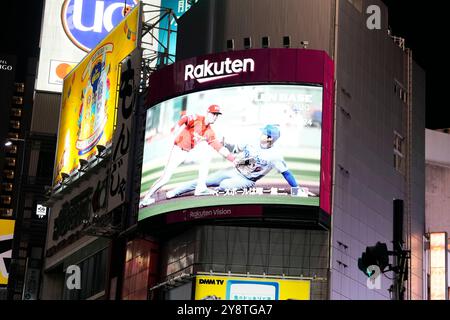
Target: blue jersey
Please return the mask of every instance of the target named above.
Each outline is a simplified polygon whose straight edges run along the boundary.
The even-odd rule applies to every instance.
[[[241,164],[237,165],[236,168],[243,176],[253,181],[256,181],[267,175],[274,167],[280,174],[288,170],[287,166],[283,158],[277,148],[275,147],[264,149],[259,146],[246,145],[241,149],[242,153],[240,154]]]

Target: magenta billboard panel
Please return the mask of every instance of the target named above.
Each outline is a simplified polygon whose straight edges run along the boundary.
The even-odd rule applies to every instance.
[[[192,58],[180,61],[152,74],[150,81],[151,90],[147,100],[147,105],[153,105],[162,100],[189,92],[217,87],[253,83],[270,83],[274,82],[323,85],[325,91],[333,89],[334,64],[325,51],[301,49],[253,49],[242,51],[234,51]],[[245,66],[239,67],[239,61],[246,61]],[[190,65],[198,68],[190,72]],[[211,81],[203,81],[210,77]],[[253,64],[247,60],[252,59]]]
[[[324,51],[300,49],[256,49],[222,53],[192,58],[177,62],[153,74],[150,79],[150,92],[147,98],[147,112],[139,220],[162,213],[172,212],[168,217],[171,222],[245,215],[253,216],[260,214],[260,210],[249,210],[263,204],[282,205],[306,205],[320,207],[324,212],[331,214],[334,72],[333,62]]]

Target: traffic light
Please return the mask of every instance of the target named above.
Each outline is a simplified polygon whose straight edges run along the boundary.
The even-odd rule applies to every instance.
[[[367,270],[369,266],[374,265],[378,266],[380,268],[380,272],[383,272],[385,268],[389,265],[389,255],[386,243],[377,242],[375,246],[368,246],[365,252],[363,252],[361,258],[358,259],[358,268],[367,276],[369,277],[373,274]]]

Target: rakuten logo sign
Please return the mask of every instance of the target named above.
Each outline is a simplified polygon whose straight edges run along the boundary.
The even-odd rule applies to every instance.
[[[200,83],[203,83],[225,78],[236,76],[241,73],[246,72],[253,72],[255,68],[255,64],[254,60],[250,58],[246,59],[238,59],[232,60],[227,57],[224,61],[218,62],[209,62],[209,60],[205,60],[202,64],[196,66],[189,64],[185,66],[185,73],[184,80],[195,80]]]

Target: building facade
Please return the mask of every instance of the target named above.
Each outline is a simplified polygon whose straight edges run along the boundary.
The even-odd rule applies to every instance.
[[[42,298],[177,299],[230,298],[230,291],[220,293],[201,286],[217,282],[231,286],[237,282],[247,285],[250,280],[261,286],[281,288],[280,293],[290,291],[285,287],[307,285],[306,294],[295,299],[391,299],[391,280],[382,275],[379,288],[368,288],[366,276],[358,268],[358,259],[367,247],[379,241],[387,244],[390,250],[393,233],[393,199],[402,199],[405,203],[403,236],[405,249],[411,251],[408,268],[408,280],[405,284],[405,299],[426,299],[424,248],[425,220],[424,132],[425,116],[425,73],[413,60],[411,51],[405,47],[404,40],[393,36],[388,29],[387,9],[381,1],[347,0],[222,1],[211,0],[197,2],[178,22],[176,63],[152,74],[148,91],[141,92],[136,108],[133,159],[128,174],[132,177],[129,198],[120,209],[107,212],[118,229],[101,238],[98,232],[87,235],[89,227],[84,221],[93,217],[93,194],[80,195],[100,176],[108,175],[107,168],[100,165],[95,174],[61,195],[52,204],[53,217],[49,224]],[[228,94],[236,108],[248,88],[263,88],[257,85],[281,86],[322,88],[322,116],[305,119],[309,127],[320,130],[319,165],[308,161],[309,169],[293,170],[300,183],[317,172],[318,184],[309,186],[313,194],[320,192],[320,201],[316,206],[252,201],[245,204],[225,201],[220,193],[213,203],[170,200],[165,193],[188,177],[195,178],[192,168],[174,172],[166,187],[158,188],[158,175],[166,164],[151,153],[151,149],[173,144],[164,136],[172,131],[171,122],[195,109],[190,101],[199,101],[215,92],[219,98],[230,90],[243,90]],[[93,288],[87,292],[66,290],[67,267],[75,264],[89,274],[102,274],[94,280],[88,278],[82,288]],[[376,5],[380,10],[381,29],[368,29],[366,7]],[[146,209],[138,208],[147,190],[153,190],[153,203]],[[55,235],[55,219],[63,214],[65,223]],[[234,113],[242,115],[242,124],[251,119],[244,108]],[[282,189],[292,195],[285,184],[272,186],[278,193]],[[253,104],[263,108],[264,102],[260,94]],[[203,81],[210,76],[223,76],[232,71],[225,78]],[[296,154],[292,154],[287,162],[294,168]],[[292,116],[291,130],[300,127],[293,122],[301,120]],[[248,293],[233,291],[236,297],[249,297]],[[331,102],[326,119],[326,101]],[[70,212],[81,212],[87,216],[76,216]],[[220,128],[220,117],[214,127]],[[254,292],[252,298],[263,298]],[[84,203],[84,208],[71,208]],[[274,112],[273,119],[282,116]]]
[[[15,181],[17,171],[16,167],[19,161],[19,149],[17,145],[5,146],[8,138],[19,138],[19,132],[17,126],[17,115],[20,119],[23,103],[23,83],[16,83],[16,57],[2,54],[0,60],[0,79],[2,90],[0,97],[0,106],[2,114],[0,134],[1,145],[0,150],[0,217],[2,241],[0,262],[2,267],[0,286],[0,299],[7,299],[7,287],[9,279],[13,242],[13,237],[15,221],[14,215]]]
[[[31,295],[37,298],[42,258],[42,253],[45,241],[46,220],[37,214],[37,205],[45,200],[45,187],[50,185],[51,167],[55,139],[46,135],[42,136],[31,130],[33,114],[33,93],[37,59],[20,57],[18,61],[21,65],[16,72],[16,65],[12,64],[10,80],[10,84],[4,84],[4,88],[11,89],[4,94],[9,95],[9,105],[5,99],[2,106],[4,114],[9,114],[9,118],[4,116],[2,120],[6,121],[2,127],[3,132],[1,138],[4,165],[2,172],[2,181],[1,188],[2,198],[1,217],[14,220],[14,235],[8,265],[9,275],[3,298],[20,300],[25,297],[24,290],[33,291]],[[26,289],[31,282],[33,289]]]
[[[387,299],[392,298],[388,290],[392,282],[382,277],[382,290],[369,290],[366,285],[366,277],[358,268],[357,260],[366,247],[374,245],[378,241],[389,244],[392,240],[393,228],[393,198],[405,200],[405,226],[404,235],[405,247],[411,251],[407,289],[407,299],[426,299],[426,291],[422,285],[424,274],[423,252],[424,248],[424,142],[425,78],[423,70],[412,60],[411,53],[404,45],[403,40],[392,36],[388,28],[387,9],[382,2],[352,1],[284,1],[275,3],[268,1],[210,1],[201,3],[180,19],[179,36],[177,44],[177,58],[182,59],[204,54],[251,48],[278,47],[285,46],[323,50],[335,61],[335,112],[333,197],[330,258],[330,299]],[[367,28],[366,8],[374,3],[381,9],[381,30],[372,30]]]

